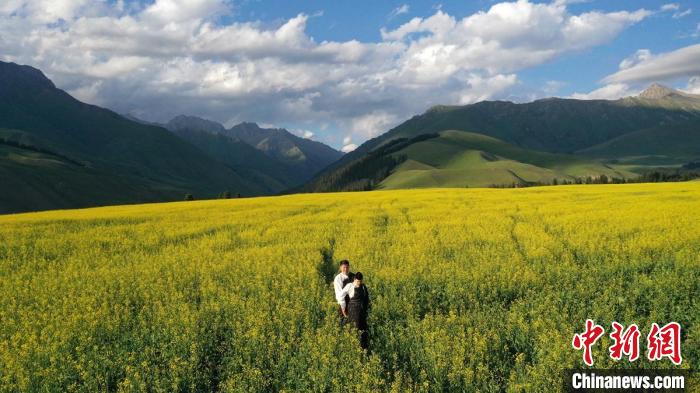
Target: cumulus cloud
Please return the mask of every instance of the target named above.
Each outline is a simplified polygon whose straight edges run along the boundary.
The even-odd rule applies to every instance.
[[[652,12],[642,9],[631,11],[570,13],[566,1],[535,3],[525,0],[495,4],[488,9],[459,19],[438,8],[431,17],[414,18],[392,30],[381,29],[381,42],[339,41],[317,41],[305,31],[310,15],[300,14],[273,26],[257,21],[221,23],[222,16],[233,12],[225,0],[156,0],[152,3],[75,0],[6,0],[0,3],[0,59],[39,67],[59,86],[81,99],[155,121],[164,121],[179,113],[193,113],[228,125],[243,120],[281,124],[299,124],[314,137],[347,150],[435,104],[467,103],[504,96],[519,83],[517,71],[544,63],[563,54],[587,49],[611,40],[627,27],[646,18]],[[632,71],[662,56],[639,60],[622,71]],[[397,15],[408,13],[409,7],[400,6],[392,12]],[[353,139],[342,141],[348,132]]]
[[[569,14],[564,4],[559,3],[545,4],[521,0],[511,3],[498,3],[485,12],[479,12],[459,20],[441,11],[428,18],[414,18],[396,29],[388,31],[384,28],[381,32],[384,41],[408,41],[409,46],[402,56],[402,71],[429,80],[448,76],[463,69],[481,69],[493,73],[513,71],[542,63],[564,53],[589,48],[610,40],[626,27],[649,16],[652,12],[642,9],[632,12],[625,11],[606,13],[595,11],[575,15]]]

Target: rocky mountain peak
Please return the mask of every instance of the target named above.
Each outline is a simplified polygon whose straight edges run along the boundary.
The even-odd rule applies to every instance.
[[[676,90],[663,85],[657,83],[653,83],[653,84],[639,94],[639,97],[643,98],[652,99],[660,99],[669,96],[669,95],[680,94],[680,92]]]

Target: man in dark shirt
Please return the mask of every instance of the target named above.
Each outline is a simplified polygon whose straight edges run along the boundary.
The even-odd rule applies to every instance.
[[[368,327],[367,321],[368,311],[370,307],[370,300],[367,288],[363,283],[363,276],[361,272],[357,272],[354,276],[353,282],[348,284],[342,289],[341,294],[346,296],[347,302],[346,310],[347,322],[359,331],[360,340],[360,344],[363,349],[367,349],[369,344]]]

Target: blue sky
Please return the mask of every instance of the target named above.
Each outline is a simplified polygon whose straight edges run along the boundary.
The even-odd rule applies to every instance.
[[[0,59],[36,66],[61,87],[81,100],[161,123],[178,114],[198,115],[230,126],[241,121],[254,121],[269,126],[285,127],[298,134],[349,150],[435,104],[467,104],[487,99],[503,99],[524,102],[549,96],[610,99],[636,94],[653,81],[700,94],[700,7],[688,1],[601,1],[597,0],[511,1],[401,1],[165,0],[137,1],[119,0],[4,0],[0,5]]]
[[[626,0],[604,1],[573,2],[569,7],[572,14],[596,10],[609,12],[639,9],[657,10],[665,4],[675,4],[679,6],[678,14],[692,10],[686,16],[673,18],[673,13],[660,14],[650,18],[623,31],[609,43],[586,50],[569,54],[523,71],[519,74],[525,85],[538,86],[555,79],[564,83],[557,94],[563,96],[595,89],[602,78],[616,71],[621,60],[639,49],[649,49],[654,53],[662,53],[700,42],[697,31],[700,20],[700,6],[693,9],[691,1],[678,2],[645,0]],[[275,0],[271,1],[245,1],[236,5],[236,14],[229,18],[237,20],[258,19],[274,23],[291,18],[301,12],[312,15],[320,12],[322,16],[311,19],[307,26],[307,32],[316,39],[342,41],[354,39],[369,42],[381,42],[381,27],[395,28],[415,17],[424,17],[433,14],[438,7],[456,18],[463,18],[480,11],[488,10],[496,1],[485,0],[463,1],[394,1],[380,2],[363,0],[330,2],[317,0],[300,2]],[[687,80],[680,79],[666,82],[677,87],[684,87]],[[391,13],[407,5],[408,11],[399,15]],[[548,1],[534,1],[538,3],[551,3]]]

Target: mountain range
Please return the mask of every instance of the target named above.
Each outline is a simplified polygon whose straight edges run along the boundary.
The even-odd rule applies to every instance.
[[[261,128],[256,123],[244,122],[227,129],[219,123],[193,116],[179,115],[163,126],[183,139],[189,142],[219,161],[237,169],[250,179],[255,179],[258,184],[264,185],[268,193],[276,193],[302,184],[328,165],[341,157],[342,153],[322,143],[297,136],[284,129],[274,128]]]
[[[0,180],[4,188],[0,194],[0,213],[157,201],[182,200],[187,193],[197,198],[211,198],[226,192],[248,196],[296,192],[319,192],[430,187],[481,187],[566,182],[586,177],[632,178],[652,168],[675,167],[700,160],[700,97],[655,84],[638,95],[615,100],[585,100],[550,98],[524,103],[485,101],[463,106],[435,106],[345,154],[321,143],[300,137],[284,129],[261,127],[248,121],[228,128],[219,123],[193,116],[177,116],[165,124],[152,123],[81,102],[56,87],[42,72],[32,67],[0,62]]]
[[[181,200],[188,193],[198,198],[212,198],[225,191],[246,196],[272,194],[302,182],[342,154],[324,145],[297,137],[283,130],[263,130],[255,147],[227,134],[240,131],[247,139],[255,127],[247,122],[220,134],[213,133],[198,137],[186,127],[174,132],[160,126],[132,120],[106,109],[80,102],[58,88],[40,71],[32,67],[0,62],[0,178],[4,187],[0,197],[0,213],[156,201]],[[205,148],[211,136],[223,142],[209,149]],[[302,169],[294,172],[295,165]]]
[[[700,96],[689,94],[655,84],[637,96],[613,100],[585,100],[549,98],[521,104],[504,101],[486,101],[464,106],[436,106],[381,135],[368,141],[327,168],[298,190],[308,192],[431,187],[483,187],[515,184],[520,185],[569,181],[585,177],[632,178],[651,168],[662,166],[676,166],[700,159]]]

